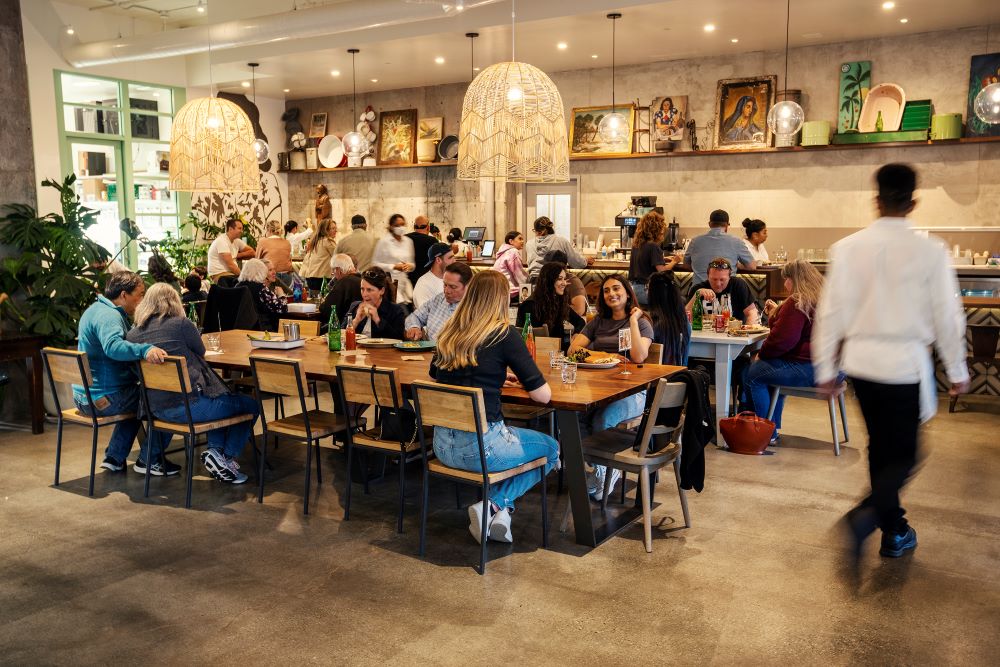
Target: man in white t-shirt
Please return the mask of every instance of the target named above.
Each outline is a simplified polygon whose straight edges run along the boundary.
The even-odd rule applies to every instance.
[[[243,224],[239,219],[235,218],[227,221],[225,233],[216,238],[212,243],[208,251],[207,266],[209,277],[214,282],[218,282],[219,278],[227,276],[239,276],[240,270],[236,260],[253,257],[256,253],[242,240]]]
[[[427,253],[428,260],[424,267],[429,270],[417,282],[413,290],[412,299],[415,310],[435,296],[443,293],[443,275],[445,268],[453,262],[454,255],[449,244],[437,243],[430,247]]]

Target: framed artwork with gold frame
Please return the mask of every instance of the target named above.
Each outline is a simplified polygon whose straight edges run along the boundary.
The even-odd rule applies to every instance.
[[[612,105],[573,108],[569,131],[570,156],[612,155],[628,155],[632,153],[633,137],[635,125],[635,104]],[[625,116],[628,126],[627,136],[618,142],[607,142],[599,134],[598,127],[602,119],[615,110]]]
[[[416,108],[407,110],[383,111],[379,115],[379,130],[376,156],[378,164],[382,165],[399,164],[411,164],[416,162],[417,123],[418,117]]]
[[[718,80],[715,108],[713,146],[714,150],[740,150],[770,147],[772,134],[766,122],[767,114],[775,100],[776,75],[762,75],[760,76]]]

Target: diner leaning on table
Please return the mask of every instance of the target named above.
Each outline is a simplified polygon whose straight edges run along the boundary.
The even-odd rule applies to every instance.
[[[246,286],[250,290],[257,311],[259,325],[262,330],[269,331],[277,331],[277,327],[279,316],[287,313],[287,306],[284,298],[276,292],[281,287],[272,287],[276,279],[273,268],[266,261],[258,259],[253,259],[245,261],[238,280],[238,285]]]
[[[759,352],[757,360],[744,370],[742,377],[743,400],[759,417],[767,417],[770,405],[770,391],[773,386],[813,387],[814,378],[810,344],[813,319],[823,286],[823,277],[812,264],[804,260],[795,260],[784,265],[781,272],[785,290],[791,294],[780,306],[769,299],[764,307],[769,317],[770,331]],[[778,442],[784,398],[780,396],[772,418],[776,428],[770,444]]]
[[[431,341],[436,340],[441,330],[454,313],[465,294],[467,286],[473,276],[471,268],[465,262],[452,262],[443,272],[443,291],[422,305],[405,318],[406,339],[417,341],[425,337]]]
[[[675,283],[672,270],[653,273],[647,284],[648,309],[654,331],[653,342],[663,345],[663,356],[660,364],[687,366],[692,331],[691,324],[686,315],[683,298]]]
[[[645,361],[654,335],[653,328],[648,318],[638,306],[630,285],[624,276],[614,275],[604,278],[599,292],[597,316],[586,325],[582,331],[573,338],[568,355],[584,349],[617,355],[619,351],[619,331],[626,330],[630,331],[631,345],[628,354],[631,361],[641,363]],[[617,400],[608,405],[581,416],[582,425],[590,434],[605,430],[642,414],[645,404],[646,391]],[[588,491],[595,500],[602,500],[606,467],[597,465],[588,477]],[[609,491],[613,489],[622,473],[616,469],[612,473]]]
[[[402,307],[395,303],[392,284],[389,274],[379,267],[374,267],[361,274],[361,299],[350,306],[347,315],[357,333],[375,338],[403,339],[406,314]]]
[[[475,275],[469,283],[466,297],[440,333],[430,371],[431,377],[442,383],[482,389],[487,420],[483,440],[487,469],[492,472],[506,470],[541,457],[546,457],[545,475],[554,468],[558,460],[558,443],[551,437],[533,430],[508,426],[503,420],[501,405],[502,386],[519,382],[534,402],[545,404],[551,400],[551,391],[517,331],[508,322],[509,284],[505,276],[495,271],[487,270]],[[488,539],[512,543],[511,518],[515,501],[539,481],[534,469],[490,486],[490,497],[468,507],[470,533],[480,544],[484,537],[481,533],[483,512],[487,511]],[[434,454],[447,466],[475,472],[482,472],[477,434],[439,426],[434,429]]]
[[[248,477],[240,471],[237,460],[252,433],[259,411],[257,401],[250,396],[231,392],[205,361],[205,348],[196,326],[186,318],[180,298],[174,290],[164,283],[151,286],[136,312],[136,325],[126,337],[129,342],[156,345],[171,355],[185,357],[192,388],[188,398],[192,417],[195,422],[208,422],[245,414],[254,415],[252,420],[212,430],[207,433],[208,448],[200,458],[208,471],[217,480],[233,484],[243,484]],[[175,393],[149,389],[149,405],[154,417],[171,422],[185,422],[187,418],[184,404]]]
[[[581,317],[585,317],[587,314],[589,303],[585,287],[581,279],[569,270],[568,259],[566,253],[561,250],[551,250],[545,254],[543,263],[556,262],[563,264],[566,269],[568,284],[566,290],[569,297],[570,307],[575,313]]]
[[[729,295],[732,308],[732,317],[743,320],[746,325],[756,325],[759,321],[759,313],[749,288],[741,278],[732,275],[732,266],[728,260],[722,257],[718,257],[709,262],[707,269],[708,279],[692,287],[691,297],[686,306],[686,311],[691,312],[696,298],[700,297],[706,301],[713,302],[723,295]]]

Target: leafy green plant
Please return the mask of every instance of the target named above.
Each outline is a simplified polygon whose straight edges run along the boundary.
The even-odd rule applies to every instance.
[[[76,338],[78,322],[84,310],[93,302],[99,286],[104,282],[104,268],[110,256],[107,250],[87,237],[84,232],[96,222],[97,213],[81,205],[73,187],[76,177],[70,174],[60,183],[47,178],[41,185],[59,190],[61,211],[40,216],[33,207],[22,204],[9,204],[2,207],[5,214],[0,220],[0,243],[14,250],[13,256],[5,258],[0,265],[0,293],[7,293],[11,296],[0,305],[5,317],[10,317],[21,331],[47,336],[51,345],[72,346]]]

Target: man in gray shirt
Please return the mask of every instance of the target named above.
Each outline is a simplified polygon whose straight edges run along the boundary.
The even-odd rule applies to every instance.
[[[686,251],[684,259],[686,264],[690,266],[694,275],[692,284],[696,285],[707,280],[707,265],[717,257],[727,258],[732,268],[733,275],[737,272],[737,267],[754,270],[757,265],[743,240],[728,235],[729,215],[725,210],[716,210],[711,213],[708,233],[692,239]]]

